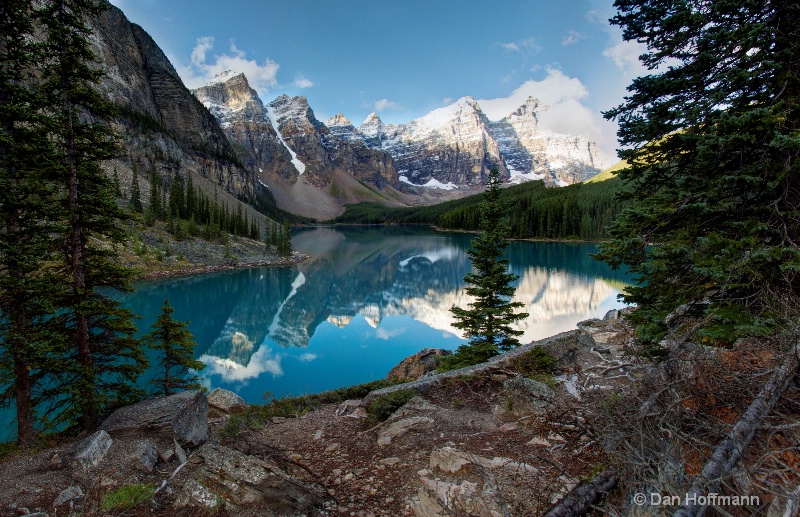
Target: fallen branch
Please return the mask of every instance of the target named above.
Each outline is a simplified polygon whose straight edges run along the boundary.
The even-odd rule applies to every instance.
[[[616,486],[618,482],[618,478],[615,472],[611,469],[607,469],[589,482],[581,483],[574,488],[549,511],[545,515],[545,517],[571,517],[583,515],[592,509],[605,495],[605,494]]]
[[[795,343],[786,356],[782,364],[764,386],[725,439],[718,445],[687,493],[686,503],[676,510],[675,516],[686,517],[703,515],[708,505],[699,504],[700,501],[707,501],[706,495],[716,491],[716,484],[722,478],[735,466],[750,443],[765,417],[771,413],[774,407],[797,373],[798,367],[798,355],[800,343]]]

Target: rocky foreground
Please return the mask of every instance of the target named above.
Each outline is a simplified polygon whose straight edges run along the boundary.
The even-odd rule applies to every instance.
[[[425,350],[399,364],[389,376],[419,379],[371,392],[363,399],[325,405],[287,417],[272,417],[262,427],[230,425],[249,410],[237,395],[221,390],[183,393],[130,406],[112,414],[95,434],[30,454],[13,456],[0,463],[0,515],[214,515],[399,516],[434,517],[464,515],[496,516],[544,514],[573,489],[598,475],[608,463],[605,440],[593,424],[608,404],[623,402],[632,386],[652,373],[650,367],[625,353],[633,331],[616,310],[604,319],[583,322],[578,329],[515,349],[484,364],[441,374],[433,373],[435,351]],[[385,401],[403,401],[383,421],[375,420],[374,408]],[[543,356],[555,376],[540,374]],[[786,510],[775,497],[774,512]]]

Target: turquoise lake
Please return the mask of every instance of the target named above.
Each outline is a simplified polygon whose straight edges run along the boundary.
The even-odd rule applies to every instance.
[[[303,228],[293,231],[293,248],[314,258],[294,267],[252,269],[137,284],[135,293],[125,298],[125,305],[143,317],[137,325],[145,333],[156,319],[165,296],[170,298],[177,319],[190,321],[190,329],[197,342],[196,356],[207,365],[202,380],[209,389],[220,387],[239,393],[247,402],[259,403],[267,393],[277,397],[315,392],[380,379],[400,360],[426,347],[454,349],[464,342],[456,328],[449,310],[453,305],[465,307],[469,302],[463,278],[471,267],[466,252],[474,235],[455,233],[440,233],[421,226],[371,226]],[[616,299],[627,278],[588,257],[597,247],[588,243],[548,243],[512,242],[507,250],[511,270],[520,276],[515,299],[524,303],[529,317],[518,327],[526,332],[520,339],[524,343],[571,329],[581,320],[604,315],[609,310],[623,305]]]
[[[122,303],[138,315],[139,336],[146,333],[157,318],[164,299],[169,296],[176,320],[187,321],[197,343],[196,356],[206,364],[202,382],[209,389],[220,387],[234,391],[251,403],[263,402],[265,394],[278,397],[311,393],[380,379],[402,359],[426,347],[455,349],[465,341],[452,326],[451,306],[466,307],[469,302],[463,278],[471,267],[466,252],[474,235],[459,233],[441,233],[421,226],[352,226],[302,228],[293,230],[292,247],[313,257],[300,265],[282,268],[261,268],[137,283],[135,292],[124,297]],[[520,341],[525,343],[575,328],[575,323],[623,306],[616,297],[627,282],[626,275],[588,257],[597,247],[592,243],[514,242],[506,249],[512,271],[519,276],[515,300],[522,302],[529,317],[517,326],[525,332]],[[0,410],[0,439],[14,437],[13,409]]]

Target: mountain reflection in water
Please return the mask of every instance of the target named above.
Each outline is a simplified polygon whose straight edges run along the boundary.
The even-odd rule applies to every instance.
[[[126,298],[125,305],[144,317],[138,323],[143,334],[157,317],[162,300],[168,295],[179,320],[191,319],[190,328],[198,343],[197,356],[208,366],[202,374],[208,387],[224,387],[240,393],[248,402],[257,402],[266,391],[278,396],[311,392],[382,378],[390,368],[405,357],[425,347],[455,349],[462,341],[449,309],[454,305],[465,307],[470,301],[462,279],[471,267],[466,252],[473,235],[435,232],[423,227],[370,227],[304,228],[293,232],[292,247],[313,257],[309,262],[290,268],[246,270],[139,284],[135,293]],[[512,271],[520,276],[514,300],[522,302],[530,316],[519,325],[524,343],[573,328],[576,323],[622,305],[615,299],[626,277],[587,256],[596,249],[593,244],[512,242],[507,251]]]

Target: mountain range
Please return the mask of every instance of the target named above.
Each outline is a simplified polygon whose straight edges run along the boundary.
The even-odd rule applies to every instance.
[[[384,124],[374,112],[357,128],[341,113],[324,123],[317,119],[306,98],[282,95],[264,104],[243,75],[228,71],[190,93],[161,49],[142,28],[129,22],[120,10],[112,6],[92,24],[96,37],[92,39],[95,53],[106,73],[99,88],[120,112],[113,125],[122,136],[123,157],[118,165],[142,176],[145,184],[152,170],[168,183],[175,174],[192,174],[194,183],[257,206],[271,201],[288,212],[324,220],[342,213],[344,205],[367,201],[389,206],[430,204],[480,191],[491,168],[498,167],[504,180],[517,181],[540,179],[550,186],[566,185],[585,180],[604,168],[596,145],[582,136],[562,135],[540,128],[539,115],[546,107],[533,97],[500,121],[490,121],[474,98],[466,97],[405,124]]]

